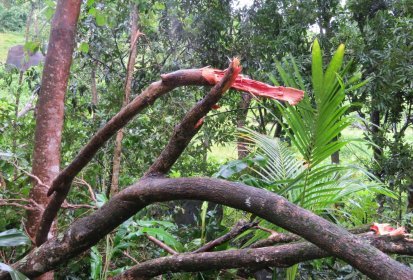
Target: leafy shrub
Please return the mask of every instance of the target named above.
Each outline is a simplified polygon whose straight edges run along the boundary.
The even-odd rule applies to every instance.
[[[22,11],[20,7],[11,7],[10,9],[6,9],[2,6],[0,4],[0,32],[13,31],[21,31],[22,29],[25,25],[27,18],[27,14],[23,11]]]

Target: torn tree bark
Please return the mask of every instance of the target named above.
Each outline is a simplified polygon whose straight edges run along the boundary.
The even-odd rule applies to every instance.
[[[161,179],[147,178],[124,190],[112,198],[108,203],[88,217],[78,220],[71,225],[63,236],[48,241],[39,248],[34,250],[23,259],[15,264],[14,267],[28,276],[33,277],[55,268],[60,264],[88,249],[119,225],[147,205],[156,202],[184,199],[206,200],[250,212],[292,232],[297,234],[329,253],[347,262],[368,276],[374,279],[413,279],[413,271],[406,266],[392,259],[360,238],[312,213],[289,202],[285,199],[273,193],[241,184],[216,179],[204,178]],[[0,279],[6,279],[5,274],[1,274]]]

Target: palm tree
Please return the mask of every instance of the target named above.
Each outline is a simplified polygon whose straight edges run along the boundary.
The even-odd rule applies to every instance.
[[[299,88],[306,91],[304,99],[296,106],[291,106],[287,104],[277,104],[285,123],[280,122],[293,145],[294,150],[284,142],[245,128],[240,130],[241,135],[246,141],[247,145],[256,151],[255,155],[265,159],[264,163],[254,165],[254,175],[245,175],[242,179],[257,186],[266,188],[285,196],[291,201],[314,211],[321,211],[334,204],[339,202],[345,197],[358,191],[367,189],[393,196],[393,194],[383,188],[374,177],[360,166],[350,165],[331,164],[327,159],[334,153],[338,151],[351,141],[360,139],[347,140],[340,137],[343,130],[353,123],[354,119],[347,114],[350,104],[344,104],[346,85],[342,77],[349,71],[350,63],[342,69],[344,54],[344,45],[340,45],[324,72],[321,50],[317,40],[313,44],[312,53],[312,67],[311,90],[305,88],[304,81],[293,58],[286,59],[283,68],[278,61],[276,66],[285,86]],[[359,83],[359,74],[349,78],[347,84],[351,87],[347,90],[352,90],[364,85],[367,81]],[[243,161],[238,161],[229,164],[236,170]],[[272,77],[274,84],[279,83]]]

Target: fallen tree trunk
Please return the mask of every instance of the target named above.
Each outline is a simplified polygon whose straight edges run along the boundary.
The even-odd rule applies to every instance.
[[[165,257],[147,261],[134,266],[120,275],[112,278],[112,280],[143,279],[148,279],[169,272],[192,272],[208,270],[215,270],[237,268],[262,269],[268,267],[288,267],[301,262],[327,257],[332,255],[309,242],[296,243],[277,246],[258,248],[201,253],[188,253]],[[413,255],[413,242],[402,240],[393,241],[388,239],[369,235],[362,238],[371,243],[377,248],[387,253],[393,253],[409,255]]]
[[[413,271],[406,266],[396,261],[356,236],[316,215],[289,202],[285,199],[273,193],[241,184],[216,179],[202,178],[158,179],[149,177],[122,191],[101,208],[89,216],[79,220],[72,224],[63,236],[48,241],[38,248],[34,250],[23,259],[13,266],[31,278],[58,267],[62,263],[88,249],[119,225],[137,212],[151,203],[181,199],[191,199],[204,200],[222,204],[252,213],[303,237],[328,253],[347,262],[368,276],[374,279],[413,279]],[[6,275],[0,273],[0,279],[7,279]]]

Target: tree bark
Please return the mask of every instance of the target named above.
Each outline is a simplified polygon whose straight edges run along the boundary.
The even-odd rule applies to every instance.
[[[30,192],[30,198],[39,205],[45,207],[48,202],[46,194],[48,190],[44,185],[51,185],[53,179],[59,173],[60,165],[60,151],[64,112],[64,98],[66,92],[75,40],[76,26],[80,11],[82,1],[78,0],[60,0],[57,4],[55,13],[52,24],[42,81],[37,107],[37,111],[32,168],[32,173],[42,181],[43,185],[35,183]],[[33,240],[42,214],[38,207],[34,207],[28,214],[26,226],[28,233]],[[48,274],[41,279],[53,279],[53,274]],[[48,237],[52,237],[55,231],[52,231]]]
[[[130,51],[126,74],[126,79],[124,89],[124,97],[123,101],[122,108],[126,106],[129,103],[130,99],[132,84],[132,80],[137,53],[136,44],[139,35],[138,24],[138,18],[137,5],[133,4],[131,11],[131,23],[130,46]],[[108,193],[116,194],[119,190],[119,176],[121,163],[121,159],[123,134],[123,127],[117,133],[115,143],[114,153],[113,160],[112,177],[110,190]]]
[[[406,266],[394,260],[356,236],[316,215],[289,202],[285,199],[273,193],[241,184],[216,179],[200,178],[162,179],[146,178],[116,195],[106,204],[91,215],[75,222],[71,225],[63,236],[49,240],[39,248],[34,250],[23,259],[14,265],[15,268],[30,277],[36,276],[55,268],[60,264],[88,249],[119,225],[137,212],[151,203],[181,199],[193,199],[210,201],[246,211],[254,214],[303,237],[327,252],[347,262],[368,276],[374,279],[395,279],[402,280],[413,279],[413,271]],[[0,274],[0,279],[6,279],[5,274]]]

